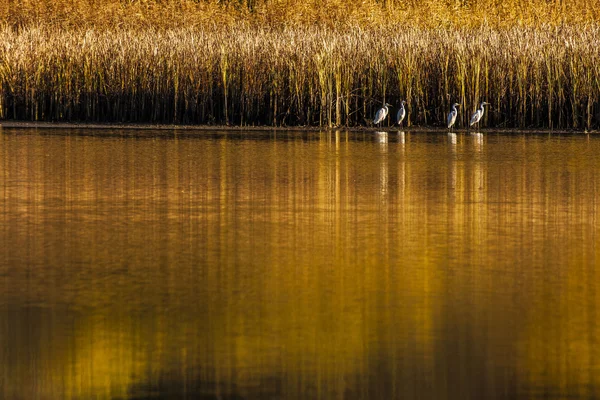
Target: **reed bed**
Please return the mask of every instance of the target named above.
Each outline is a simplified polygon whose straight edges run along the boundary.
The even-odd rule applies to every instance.
[[[0,118],[36,121],[134,122],[192,124],[366,126],[384,101],[397,105],[403,99],[407,100],[407,124],[443,125],[450,106],[455,101],[463,104],[456,125],[464,127],[478,103],[484,100],[493,104],[482,121],[487,126],[502,127],[597,128],[600,122],[600,47],[600,25],[580,24],[502,27],[483,25],[469,28],[409,26],[393,30],[387,27],[359,26],[336,27],[303,25],[275,28],[249,24],[201,25],[168,29],[109,27],[104,29],[24,25],[17,27],[6,24],[0,31]]]

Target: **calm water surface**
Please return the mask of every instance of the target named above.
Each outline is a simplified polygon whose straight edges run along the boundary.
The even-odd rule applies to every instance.
[[[0,399],[248,398],[271,399],[505,399],[522,398],[581,399],[600,398],[600,137],[511,134],[388,133],[224,132],[175,133],[169,132],[22,130],[3,129],[0,138]]]

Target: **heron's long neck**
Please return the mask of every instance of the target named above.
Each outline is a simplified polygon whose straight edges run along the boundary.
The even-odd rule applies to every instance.
[[[481,104],[480,107],[481,114],[482,113],[484,112],[484,104]]]

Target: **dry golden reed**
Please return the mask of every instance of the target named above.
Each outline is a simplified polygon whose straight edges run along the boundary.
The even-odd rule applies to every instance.
[[[367,124],[383,100],[396,104],[407,99],[409,124],[442,125],[451,103],[463,103],[457,126],[465,126],[468,116],[482,99],[493,103],[483,122],[489,126],[513,127],[594,128],[599,124],[600,64],[600,25],[595,23],[600,7],[575,0],[568,2],[485,0],[472,5],[465,1],[381,2],[310,1],[296,7],[288,0],[224,2],[198,1],[158,1],[72,0],[70,13],[65,2],[14,0],[2,9],[4,25],[0,30],[0,118],[32,120],[138,122],[199,124],[356,126]],[[580,4],[577,14],[569,7]]]

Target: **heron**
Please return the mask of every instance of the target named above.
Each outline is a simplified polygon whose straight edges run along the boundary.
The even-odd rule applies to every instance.
[[[447,127],[450,129],[455,124],[458,112],[456,108],[457,106],[461,106],[460,105],[459,103],[454,103],[452,106],[450,113],[448,114],[447,121]]]
[[[387,116],[389,111],[388,107],[390,107],[393,105],[386,103],[384,103],[383,107],[378,110],[373,121],[374,124],[377,125],[381,123]]]
[[[401,126],[401,124],[406,115],[405,104],[406,102],[403,100],[401,103],[401,105],[397,113],[397,117],[396,120],[398,125]]]
[[[484,102],[481,103],[480,107],[472,116],[470,122],[470,126],[472,126],[480,121],[484,113],[484,106],[491,104],[484,101]]]

